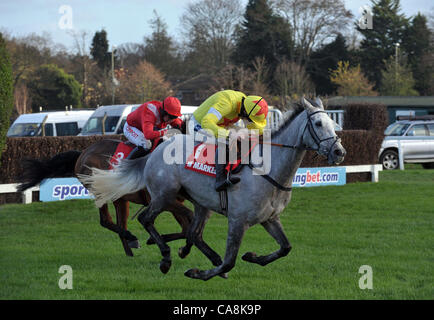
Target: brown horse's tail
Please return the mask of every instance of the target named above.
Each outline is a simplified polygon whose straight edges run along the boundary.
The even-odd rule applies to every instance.
[[[56,155],[50,159],[45,161],[33,159],[26,159],[22,162],[23,172],[20,178],[21,181],[26,181],[19,184],[17,188],[18,191],[23,191],[40,183],[44,178],[65,177],[70,177],[74,176],[74,170],[76,162],[81,153],[80,151],[67,151]]]

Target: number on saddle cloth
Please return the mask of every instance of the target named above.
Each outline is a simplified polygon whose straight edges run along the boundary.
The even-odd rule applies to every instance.
[[[113,169],[113,165],[115,165],[119,164],[119,161],[123,159],[127,158],[130,153],[134,148],[134,146],[129,143],[120,142],[117,147],[110,160],[110,165],[109,170]]]

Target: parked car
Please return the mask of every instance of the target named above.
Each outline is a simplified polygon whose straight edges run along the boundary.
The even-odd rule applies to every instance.
[[[59,111],[24,114],[20,115],[12,124],[7,133],[7,137],[22,137],[45,136],[75,136],[82,130],[83,126],[92,114],[93,114],[94,110],[75,110],[73,111]]]
[[[434,117],[424,117],[412,117],[406,120],[400,120],[387,127],[385,131],[385,136],[379,152],[379,160],[385,170],[390,170],[399,168],[399,147],[401,147],[404,163],[421,163],[425,169],[434,168]]]
[[[80,134],[80,136],[97,135],[103,135],[122,134],[124,125],[128,114],[139,108],[140,104],[126,105],[108,105],[97,108],[88,120]],[[181,106],[182,119],[194,112],[197,107],[191,106]]]

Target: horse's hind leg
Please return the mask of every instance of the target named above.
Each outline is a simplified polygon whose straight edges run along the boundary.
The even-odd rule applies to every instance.
[[[218,266],[222,264],[222,260],[220,256],[212,249],[205,242],[202,237],[205,225],[211,215],[211,211],[205,208],[201,207],[196,207],[195,210],[199,218],[194,219],[188,231],[187,236],[186,246],[179,249],[179,256],[184,259],[189,253],[193,244],[212,262],[214,266]]]
[[[277,259],[287,255],[291,250],[291,246],[284,232],[279,218],[274,220],[268,221],[261,224],[267,231],[280,245],[280,249],[268,255],[262,256],[258,256],[253,252],[248,252],[242,256],[242,259],[248,262],[255,263],[264,266],[273,261]]]
[[[248,226],[240,217],[233,219],[229,219],[229,224],[228,233],[225,256],[222,264],[213,269],[203,271],[196,269],[191,269],[184,273],[186,276],[197,279],[207,280],[217,275],[220,275],[229,272],[235,265],[237,255],[245,232]],[[197,215],[195,211],[195,220]]]
[[[140,244],[137,238],[127,230],[127,221],[129,214],[129,202],[121,198],[113,202],[116,210],[117,226],[119,227],[118,234],[124,247],[126,254],[128,249],[130,251],[128,248],[140,248]]]
[[[193,218],[193,212],[181,203],[181,202],[177,201],[167,206],[167,211],[171,212],[176,220],[180,225],[182,229],[180,233],[176,233],[161,235],[162,238],[166,243],[172,241],[186,238],[187,231]],[[156,243],[151,236],[147,241],[146,244],[150,245]]]
[[[160,263],[160,269],[164,274],[168,272],[171,266],[170,247],[166,244],[164,240],[161,236],[157,231],[154,225],[154,222],[157,216],[163,211],[163,206],[161,201],[160,203],[157,199],[153,199],[147,209],[138,216],[139,221],[154,240],[159,247],[163,258]]]

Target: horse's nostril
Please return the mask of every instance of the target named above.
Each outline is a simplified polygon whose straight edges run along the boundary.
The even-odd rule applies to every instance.
[[[341,150],[339,149],[335,149],[334,153],[336,154],[334,155],[340,156],[344,155],[343,154]]]

